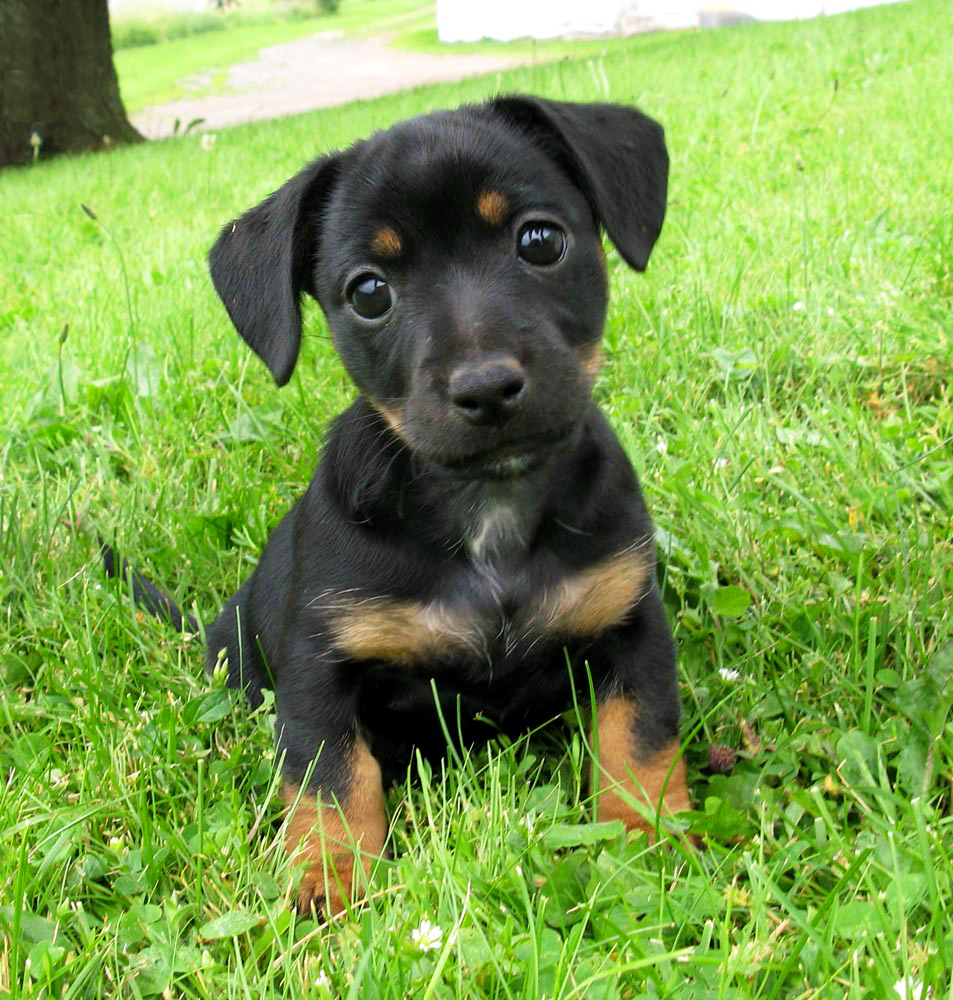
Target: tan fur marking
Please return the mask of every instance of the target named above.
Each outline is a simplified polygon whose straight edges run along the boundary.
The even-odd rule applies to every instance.
[[[441,605],[373,598],[366,600],[337,599],[332,607],[328,627],[338,648],[349,656],[358,659],[380,659],[402,665],[409,665],[444,654],[464,650],[478,651],[482,633],[468,616]]]
[[[324,613],[327,628],[339,651],[354,659],[381,659],[404,667],[465,651],[481,657],[487,655],[488,640],[500,629],[496,620],[483,620],[466,605],[456,608],[438,602],[424,603],[373,596],[363,598],[330,594],[314,602],[315,609]],[[514,633],[528,638],[534,635],[590,636],[623,622],[644,592],[653,571],[651,542],[628,549],[556,583],[510,623]]]
[[[664,815],[691,808],[684,759],[678,755],[680,747],[678,739],[647,757],[636,754],[633,732],[637,712],[635,702],[623,696],[614,696],[599,706],[597,715],[599,759],[593,777],[597,776],[598,805],[597,812],[599,821],[621,819],[628,829],[646,830],[654,837],[654,822],[636,808],[635,803],[643,804],[648,814],[656,814],[661,810]]]
[[[405,442],[409,443],[404,422],[403,414],[399,408],[391,406],[386,406],[370,396],[365,397],[370,405],[382,415],[395,435]]]
[[[653,571],[652,548],[650,540],[648,544],[628,549],[561,581],[554,587],[546,591],[533,611],[532,622],[537,630],[569,636],[582,636],[595,634],[624,621],[633,606],[644,592]]]
[[[601,241],[597,241],[598,258],[603,275],[608,276],[608,265],[605,251]]]
[[[601,369],[604,359],[602,342],[598,342],[579,349],[577,353],[580,363],[590,388],[594,383]]]
[[[398,256],[402,249],[402,242],[397,232],[388,225],[377,230],[371,242],[371,248],[373,252],[383,257],[392,258]]]
[[[504,220],[509,204],[507,199],[500,191],[493,189],[489,189],[480,194],[476,203],[476,210],[479,217],[489,224],[494,226],[498,225]]]
[[[286,850],[307,866],[298,892],[297,905],[300,912],[308,913],[312,905],[323,905],[326,917],[342,912],[348,904],[363,896],[366,879],[374,860],[382,854],[387,832],[387,826],[380,766],[363,740],[357,740],[349,760],[350,781],[346,799],[340,806],[321,804],[310,793],[299,794],[299,788],[287,781],[282,785],[281,796],[286,805],[287,823],[285,837]],[[363,878],[357,873],[355,863],[355,846],[359,849]]]

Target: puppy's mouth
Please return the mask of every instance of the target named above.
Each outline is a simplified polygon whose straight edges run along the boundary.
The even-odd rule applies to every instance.
[[[482,449],[463,455],[452,456],[422,453],[430,461],[458,478],[491,480],[510,479],[528,475],[543,466],[553,453],[566,443],[575,428],[575,424],[567,424],[558,428],[523,438],[515,442],[508,442],[492,448]]]

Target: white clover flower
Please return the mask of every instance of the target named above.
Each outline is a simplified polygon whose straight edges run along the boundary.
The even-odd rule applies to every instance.
[[[798,312],[805,310],[805,303],[800,300],[796,300],[793,305],[793,311]]]
[[[668,453],[668,444],[666,438],[658,437],[655,447],[656,450],[659,454],[664,455]]]
[[[728,465],[728,458],[721,457],[716,459],[714,463],[714,469],[719,470],[726,468]]]
[[[443,935],[443,931],[440,926],[432,924],[430,920],[424,919],[417,928],[411,932],[411,939],[421,952],[427,952],[435,950],[441,946]]]
[[[917,983],[910,979],[904,979],[894,984],[893,988],[901,1000],[924,1000],[924,996],[928,998],[932,995],[932,991],[928,989],[924,995],[924,988],[922,983]]]
[[[740,680],[740,674],[737,670],[725,667],[721,667],[718,671],[719,676],[726,682],[734,682]]]

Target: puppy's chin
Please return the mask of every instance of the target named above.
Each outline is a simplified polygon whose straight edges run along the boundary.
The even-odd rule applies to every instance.
[[[550,455],[549,451],[541,452],[535,451],[512,454],[501,454],[497,456],[483,456],[469,460],[457,461],[450,463],[436,462],[443,472],[455,478],[471,481],[486,480],[507,480],[520,478],[529,475],[544,465]]]
[[[547,432],[537,434],[526,440],[506,443],[494,448],[480,450],[463,454],[443,454],[420,447],[415,449],[416,453],[444,474],[457,479],[469,481],[490,481],[513,480],[529,476],[547,465],[555,456],[566,448],[574,437],[577,424],[568,424]]]

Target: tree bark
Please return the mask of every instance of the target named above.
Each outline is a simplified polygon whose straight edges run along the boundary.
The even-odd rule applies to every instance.
[[[39,156],[101,148],[143,139],[126,117],[113,64],[107,0],[0,0],[0,165],[26,162]]]

